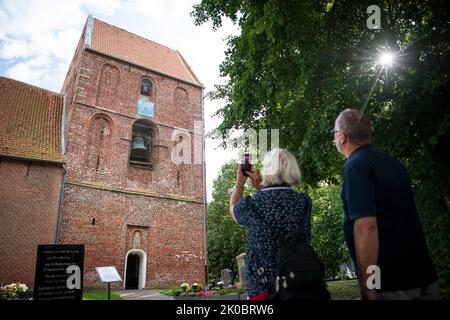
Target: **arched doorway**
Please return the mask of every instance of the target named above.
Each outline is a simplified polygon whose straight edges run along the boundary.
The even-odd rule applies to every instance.
[[[146,274],[146,268],[147,260],[146,253],[142,250],[134,249],[129,251],[126,255],[125,261],[124,284],[124,289],[141,289],[145,288]]]
[[[139,271],[139,261],[140,259],[138,254],[132,253],[128,255],[126,270],[126,276],[125,289],[138,289]]]

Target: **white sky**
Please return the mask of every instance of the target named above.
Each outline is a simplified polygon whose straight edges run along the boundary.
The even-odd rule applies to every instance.
[[[228,21],[220,30],[213,32],[211,23],[195,27],[194,20],[189,14],[192,10],[192,5],[200,2],[200,0],[51,0],[0,0],[0,75],[18,80],[59,93],[87,17],[90,14],[101,20],[169,47],[180,51],[205,87],[205,93],[213,89],[214,84],[224,83],[219,76],[219,64],[223,61],[226,48],[225,36],[239,32],[237,27]],[[206,157],[208,200],[211,200],[212,182],[224,163],[235,157],[235,152],[214,149],[218,142],[206,139]],[[205,99],[205,126],[207,132],[218,126],[221,120],[211,116],[221,106],[221,102],[212,102]]]

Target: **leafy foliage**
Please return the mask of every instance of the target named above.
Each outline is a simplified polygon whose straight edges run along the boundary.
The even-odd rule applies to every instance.
[[[195,6],[192,14],[199,25],[211,19],[214,28],[220,28],[223,19],[230,19],[241,27],[241,35],[229,38],[225,61],[220,65],[221,75],[229,80],[209,95],[213,98],[225,99],[226,104],[216,113],[224,118],[217,131],[219,136],[224,137],[227,129],[236,128],[243,129],[280,128],[280,144],[294,153],[300,161],[304,174],[304,181],[313,188],[320,182],[337,184],[344,160],[336,151],[328,134],[338,113],[347,107],[355,108],[367,104],[365,111],[373,121],[375,143],[378,148],[398,158],[406,167],[412,179],[423,224],[429,244],[430,252],[439,272],[441,290],[450,298],[450,218],[448,204],[450,197],[450,177],[448,165],[450,157],[450,116],[448,83],[449,79],[449,13],[445,0],[378,1],[382,14],[382,30],[369,30],[366,26],[367,8],[374,1],[362,0],[269,0],[265,1],[243,0],[205,0]],[[380,68],[375,66],[380,51],[398,52],[395,65],[378,75]],[[369,99],[372,84],[374,89]]]
[[[229,201],[235,182],[237,164],[234,162],[224,164],[218,177],[214,180],[212,197],[214,198],[208,205],[207,215],[208,235],[208,244],[209,274],[210,278],[219,278],[223,269],[228,268],[232,270],[235,277],[237,274],[237,267],[236,256],[245,252],[247,235],[245,227],[238,225],[232,218],[229,213]]]
[[[309,194],[313,201],[312,214],[312,236],[311,243],[324,264],[326,272],[326,279],[333,279],[339,276],[340,272],[339,265],[345,263],[351,263],[351,259],[348,253],[344,240],[342,230],[342,219],[344,215],[340,197],[340,186],[323,184],[323,185],[314,189],[311,188]]]

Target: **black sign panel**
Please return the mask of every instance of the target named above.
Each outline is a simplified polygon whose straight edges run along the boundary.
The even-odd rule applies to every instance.
[[[84,245],[38,245],[36,268],[33,299],[36,300],[82,300],[83,282],[84,249]]]

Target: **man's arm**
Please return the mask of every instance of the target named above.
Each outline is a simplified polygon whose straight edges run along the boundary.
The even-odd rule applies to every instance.
[[[365,217],[354,220],[354,239],[356,255],[358,275],[361,288],[361,298],[364,300],[371,300],[376,299],[376,291],[367,289],[367,280],[370,274],[367,274],[367,268],[371,265],[377,265],[378,259],[379,243],[377,221],[376,217]]]

